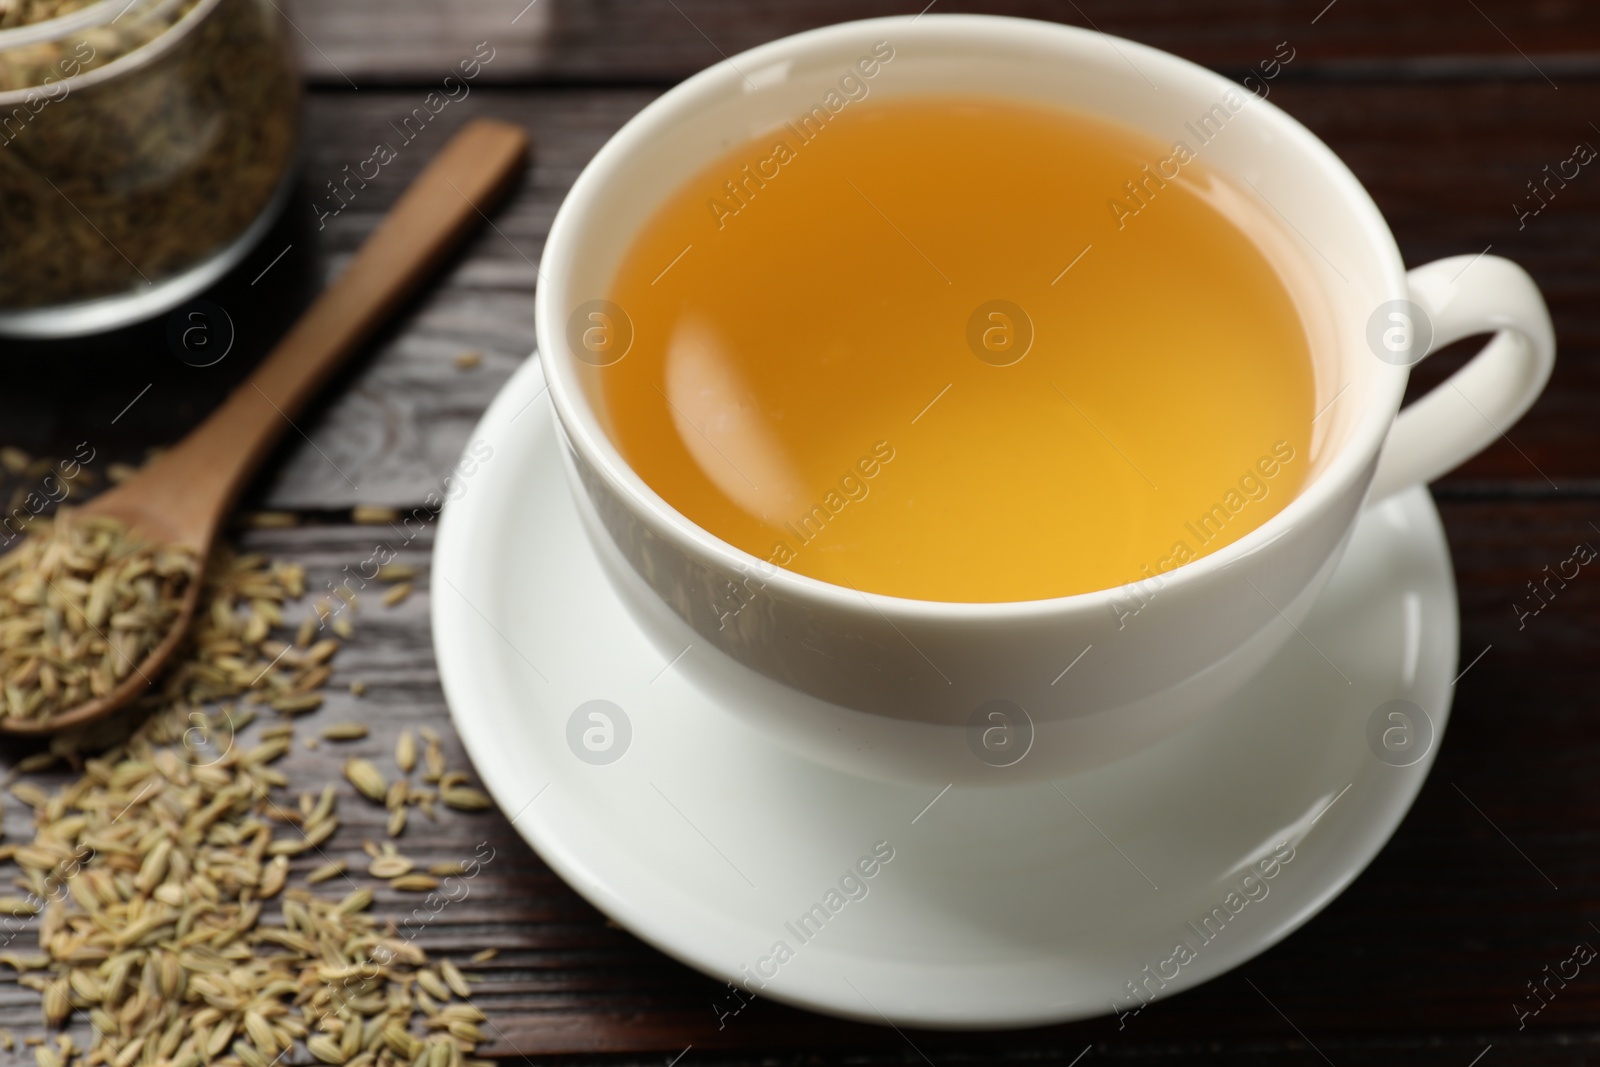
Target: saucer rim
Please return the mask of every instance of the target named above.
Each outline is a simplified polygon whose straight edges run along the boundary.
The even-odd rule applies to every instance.
[[[1363,873],[1397,831],[1425,782],[1448,725],[1454,688],[1446,685],[1441,708],[1428,710],[1435,722],[1435,738],[1428,752],[1401,780],[1369,793],[1377,809],[1364,821],[1349,826],[1357,838],[1322,864],[1337,871],[1316,885],[1290,911],[1250,938],[1232,941],[1209,954],[1191,972],[1188,968],[1152,999],[1159,1000],[1193,988],[1238,967],[1282,941],[1316,915]],[[742,977],[684,941],[672,941],[673,924],[662,921],[659,909],[629,899],[637,892],[614,890],[586,860],[579,843],[564,837],[560,827],[530,811],[531,801],[510,820],[520,836],[567,885],[646,944],[714,980],[734,982]],[[1107,1010],[1079,1001],[1065,1011],[1039,1000],[1031,1010],[977,1015],[917,1014],[915,1007],[886,1014],[873,1005],[866,1011],[820,993],[814,982],[802,989],[763,987],[759,995],[798,1008],[875,1025],[905,1025],[928,1030],[981,1031],[1052,1025],[1107,1015]],[[472,660],[471,645],[459,639],[459,622],[469,617],[466,611],[446,604],[449,598],[433,597],[430,610],[440,681],[453,722],[484,784],[505,813],[507,783],[482,771],[492,765],[493,739],[480,734],[471,714],[463,709],[462,682],[456,679],[457,659]],[[1414,536],[1426,539],[1444,564],[1443,608],[1453,624],[1447,637],[1448,653],[1436,667],[1447,678],[1459,660],[1459,608],[1449,550],[1438,511],[1425,487],[1414,487],[1383,503],[1418,511],[1425,521]],[[551,422],[545,447],[559,447],[555,412],[544,390],[532,387],[544,378],[535,352],[501,389],[467,440],[493,439],[496,428],[515,409],[518,415],[543,398],[543,415]],[[486,488],[450,503],[442,513],[431,565],[436,576],[450,574],[461,545],[473,541],[467,523],[495,494]],[[977,968],[950,963],[939,969],[971,975]],[[1007,963],[987,966],[1013,972],[1031,964]],[[824,954],[842,959],[848,956],[834,948]],[[999,790],[1028,788],[1024,785],[992,787]],[[839,773],[816,763],[819,772]],[[757,743],[772,748],[772,742],[762,737]],[[1052,781],[1071,781],[1070,772]]]

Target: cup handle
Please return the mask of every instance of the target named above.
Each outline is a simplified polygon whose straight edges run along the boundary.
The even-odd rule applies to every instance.
[[[1407,277],[1411,299],[1431,326],[1432,337],[1426,355],[1462,338],[1492,330],[1496,334],[1475,357],[1440,385],[1399,412],[1388,435],[1374,475],[1368,500],[1372,504],[1411,486],[1427,483],[1466,461],[1502,435],[1533,403],[1550,377],[1555,353],[1553,330],[1546,304],[1531,277],[1519,265],[1498,256],[1462,256],[1445,258],[1409,271]]]

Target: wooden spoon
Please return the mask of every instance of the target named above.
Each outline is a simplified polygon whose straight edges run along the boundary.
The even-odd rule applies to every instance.
[[[203,565],[225,518],[254,473],[297,414],[348,356],[384,322],[484,217],[479,209],[507,190],[522,169],[529,143],[523,130],[505,123],[479,118],[462,129],[412,183],[338,279],[324,291],[254,372],[194,431],[127,481],[91,500],[77,515],[114,517],[151,542],[189,548]],[[177,649],[198,605],[202,582],[198,575],[189,585],[171,633],[110,693],[38,722],[0,717],[0,732],[37,735],[86,724],[128,704],[149,686]]]

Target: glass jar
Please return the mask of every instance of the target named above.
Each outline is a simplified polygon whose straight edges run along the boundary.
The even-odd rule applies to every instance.
[[[238,262],[270,227],[290,191],[299,121],[299,78],[283,15],[272,0],[99,0],[44,21],[0,29],[0,336],[60,337],[110,329],[161,313],[205,288]],[[0,26],[27,15],[29,4],[49,5],[53,0],[17,0],[0,14]]]

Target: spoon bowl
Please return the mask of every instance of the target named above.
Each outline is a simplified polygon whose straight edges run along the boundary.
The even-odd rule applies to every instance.
[[[69,710],[47,718],[34,719],[0,718],[0,731],[14,735],[46,735],[90,723],[134,701],[149,687],[179,648],[197,609],[202,583],[202,574],[198,571],[185,590],[177,615],[164,639],[109,692],[77,705]],[[76,516],[109,518],[118,521],[144,540],[154,543],[191,548],[201,558],[199,547],[185,543],[180,530],[162,516],[149,514],[118,487],[100,496],[75,512]]]

